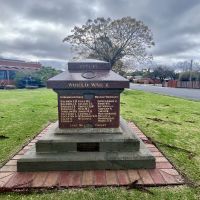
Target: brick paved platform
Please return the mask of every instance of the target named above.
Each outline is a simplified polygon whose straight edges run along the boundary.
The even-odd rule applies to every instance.
[[[39,134],[27,145],[20,151],[0,169],[0,189],[19,188],[41,188],[60,187],[64,188],[77,187],[82,187],[93,186],[97,187],[104,186],[124,186],[128,185],[136,180],[138,180],[137,184],[147,186],[154,186],[175,185],[184,184],[184,179],[177,171],[167,159],[148,139],[133,123],[129,123],[130,126],[144,142],[146,145],[156,158],[156,169],[146,170],[103,170],[75,171],[69,171],[37,172],[16,172],[16,163],[19,158],[44,134],[51,126],[51,124],[46,128]]]

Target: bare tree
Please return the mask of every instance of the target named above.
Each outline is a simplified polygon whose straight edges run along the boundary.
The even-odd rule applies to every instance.
[[[192,69],[191,68],[191,60],[190,62],[188,61],[182,61],[184,62],[179,62],[175,63],[173,67],[176,69],[177,69],[184,72],[189,71],[193,71],[193,70],[196,71],[200,71],[200,63],[196,62],[192,62]]]
[[[173,70],[168,68],[168,67],[160,65],[158,65],[154,70],[154,71],[149,74],[149,77],[153,79],[154,80],[158,78],[159,78],[161,83],[163,84],[163,83],[166,78],[175,79],[176,79],[177,76]]]
[[[103,60],[110,62],[112,66],[119,60],[125,57],[133,57],[139,60],[142,60],[148,57],[146,52],[146,48],[150,48],[154,44],[152,34],[149,28],[140,21],[130,17],[125,17],[120,19],[115,20],[100,18],[93,20],[88,20],[85,25],[83,25],[80,27],[75,26],[71,34],[64,38],[63,42],[67,42],[71,43],[74,48],[78,53],[87,57],[97,58]]]

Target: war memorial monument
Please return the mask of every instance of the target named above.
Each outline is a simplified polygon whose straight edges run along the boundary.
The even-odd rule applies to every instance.
[[[142,169],[155,168],[155,159],[143,143],[136,135],[125,120],[120,115],[120,94],[125,88],[129,88],[129,81],[111,70],[110,63],[96,60],[83,60],[81,61],[73,61],[68,63],[68,69],[64,72],[48,80],[47,87],[52,89],[58,94],[58,122],[53,124],[49,130],[36,143],[17,163],[17,170],[22,172],[35,171],[53,171],[76,170],[121,169]]]

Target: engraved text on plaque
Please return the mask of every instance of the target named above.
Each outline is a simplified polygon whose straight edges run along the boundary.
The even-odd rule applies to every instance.
[[[95,95],[91,97],[93,98],[84,98],[84,96],[72,95],[74,96],[59,96],[59,117],[60,127],[63,128],[81,128],[86,127],[103,128],[118,127],[119,125],[119,95]]]

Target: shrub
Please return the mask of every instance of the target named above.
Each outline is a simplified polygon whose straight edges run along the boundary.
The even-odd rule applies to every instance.
[[[52,77],[60,73],[62,71],[54,69],[50,67],[42,67],[41,69],[35,72],[31,72],[25,71],[21,72],[17,72],[14,79],[15,83],[17,88],[24,88],[28,86],[32,86],[45,87],[46,85],[47,80]]]
[[[192,71],[194,72],[187,71],[187,72],[180,73],[179,78],[180,81],[190,81],[190,77],[191,75],[191,80],[194,81],[200,81],[200,72],[196,72]]]

